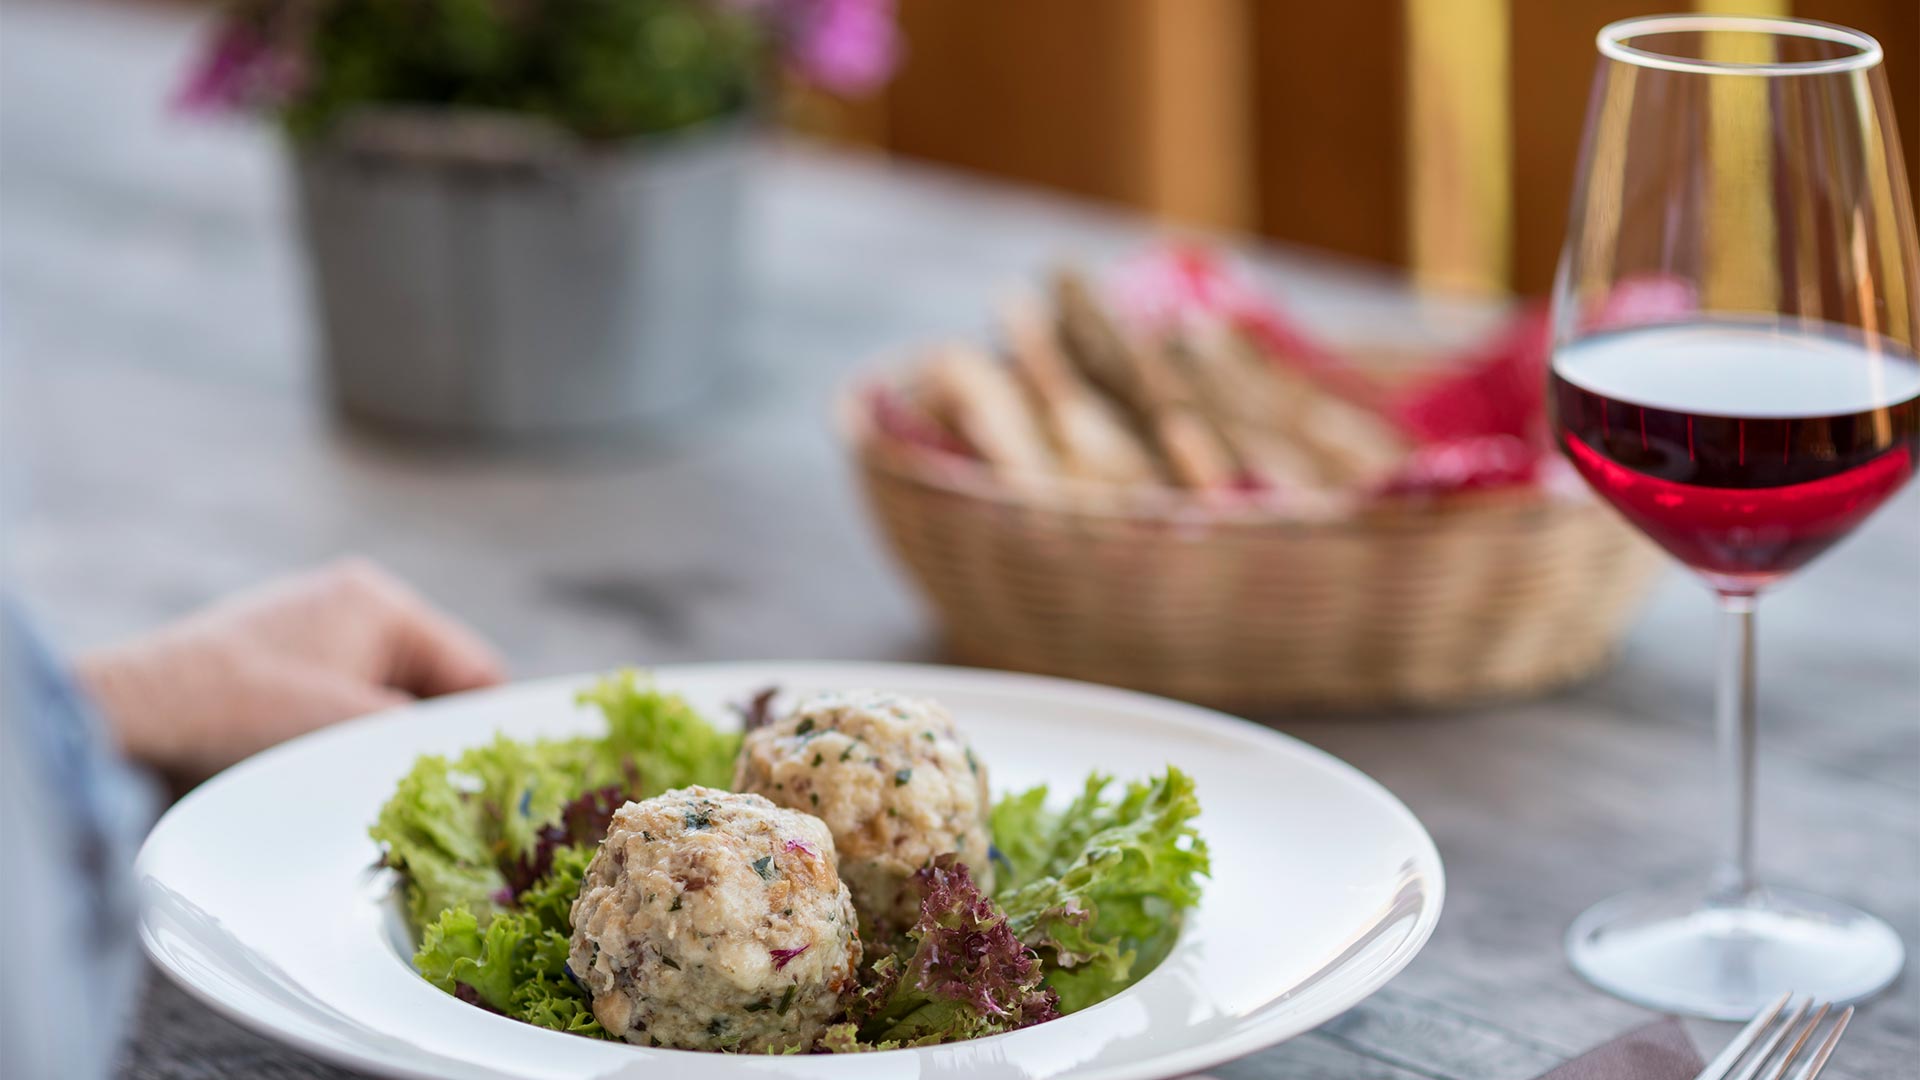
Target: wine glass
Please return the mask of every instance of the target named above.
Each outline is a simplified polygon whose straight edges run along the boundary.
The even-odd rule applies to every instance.
[[[1658,15],[1605,26],[1554,300],[1553,423],[1563,450],[1596,493],[1707,583],[1719,602],[1721,630],[1717,714],[1731,811],[1726,859],[1707,885],[1635,890],[1590,908],[1570,927],[1566,943],[1574,969],[1605,990],[1660,1010],[1720,1019],[1744,1019],[1786,989],[1841,1003],[1862,999],[1891,983],[1905,962],[1901,940],[1882,920],[1832,898],[1757,883],[1754,873],[1754,611],[1759,594],[1842,538],[1910,479],[1920,450],[1920,364],[1915,357],[1920,284],[1913,215],[1878,42],[1839,25],[1780,18]]]

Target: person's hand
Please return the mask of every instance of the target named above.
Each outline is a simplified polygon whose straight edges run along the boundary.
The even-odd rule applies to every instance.
[[[201,778],[258,751],[315,728],[422,697],[486,686],[500,681],[502,665],[495,653],[475,634],[432,607],[400,581],[365,560],[347,560],[245,591],[132,641],[87,654],[75,665],[78,676],[106,717],[125,754],[179,778]]]

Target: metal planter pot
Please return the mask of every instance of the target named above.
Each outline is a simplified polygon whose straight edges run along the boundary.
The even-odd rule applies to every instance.
[[[739,237],[751,126],[743,122],[718,123],[684,133],[608,145],[588,144],[526,117],[433,110],[382,110],[350,118],[323,140],[294,147],[300,211],[319,315],[326,381],[334,401],[350,416],[382,426],[432,434],[504,438],[557,435],[630,427],[684,408],[720,377],[730,351],[727,331],[740,277]]]

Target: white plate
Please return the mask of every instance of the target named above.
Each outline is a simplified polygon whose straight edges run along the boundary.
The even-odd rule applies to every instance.
[[[378,851],[365,830],[397,780],[421,753],[452,754],[502,731],[517,738],[598,730],[598,714],[571,701],[586,677],[539,681],[401,708],[300,738],[233,768],[189,795],[163,816],[139,855],[142,939],[155,962],[185,989],[238,1022],[335,1063],[393,1077],[690,1078],[866,1076],[1147,1078],[1173,1076],[1233,1059],[1307,1031],[1363,1000],[1407,964],[1429,937],[1442,907],[1443,868],[1429,836],[1402,803],[1357,770],[1293,739],[1214,712],[1128,692],[1030,676],[920,666],[824,663],[695,665],[657,668],[658,684],[684,694],[717,722],[754,689],[773,682],[789,692],[872,686],[937,698],[969,731],[998,792],[1044,782],[1069,795],[1093,768],[1132,778],[1175,764],[1194,775],[1215,872],[1170,957],[1131,989],[1083,1012],[1017,1032],[934,1048],[848,1056],[751,1057],[646,1049],[538,1029],[465,1005],[417,977],[396,940],[388,874],[370,869]]]

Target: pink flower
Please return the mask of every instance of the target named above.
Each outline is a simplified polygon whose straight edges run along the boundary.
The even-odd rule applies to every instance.
[[[877,89],[893,72],[898,61],[899,47],[893,0],[814,0],[799,20],[792,44],[793,61],[807,78],[832,93],[856,96]]]
[[[191,112],[215,112],[274,105],[291,98],[305,77],[301,59],[274,47],[253,25],[236,21],[220,28],[212,37],[204,54],[174,96],[174,107]]]

